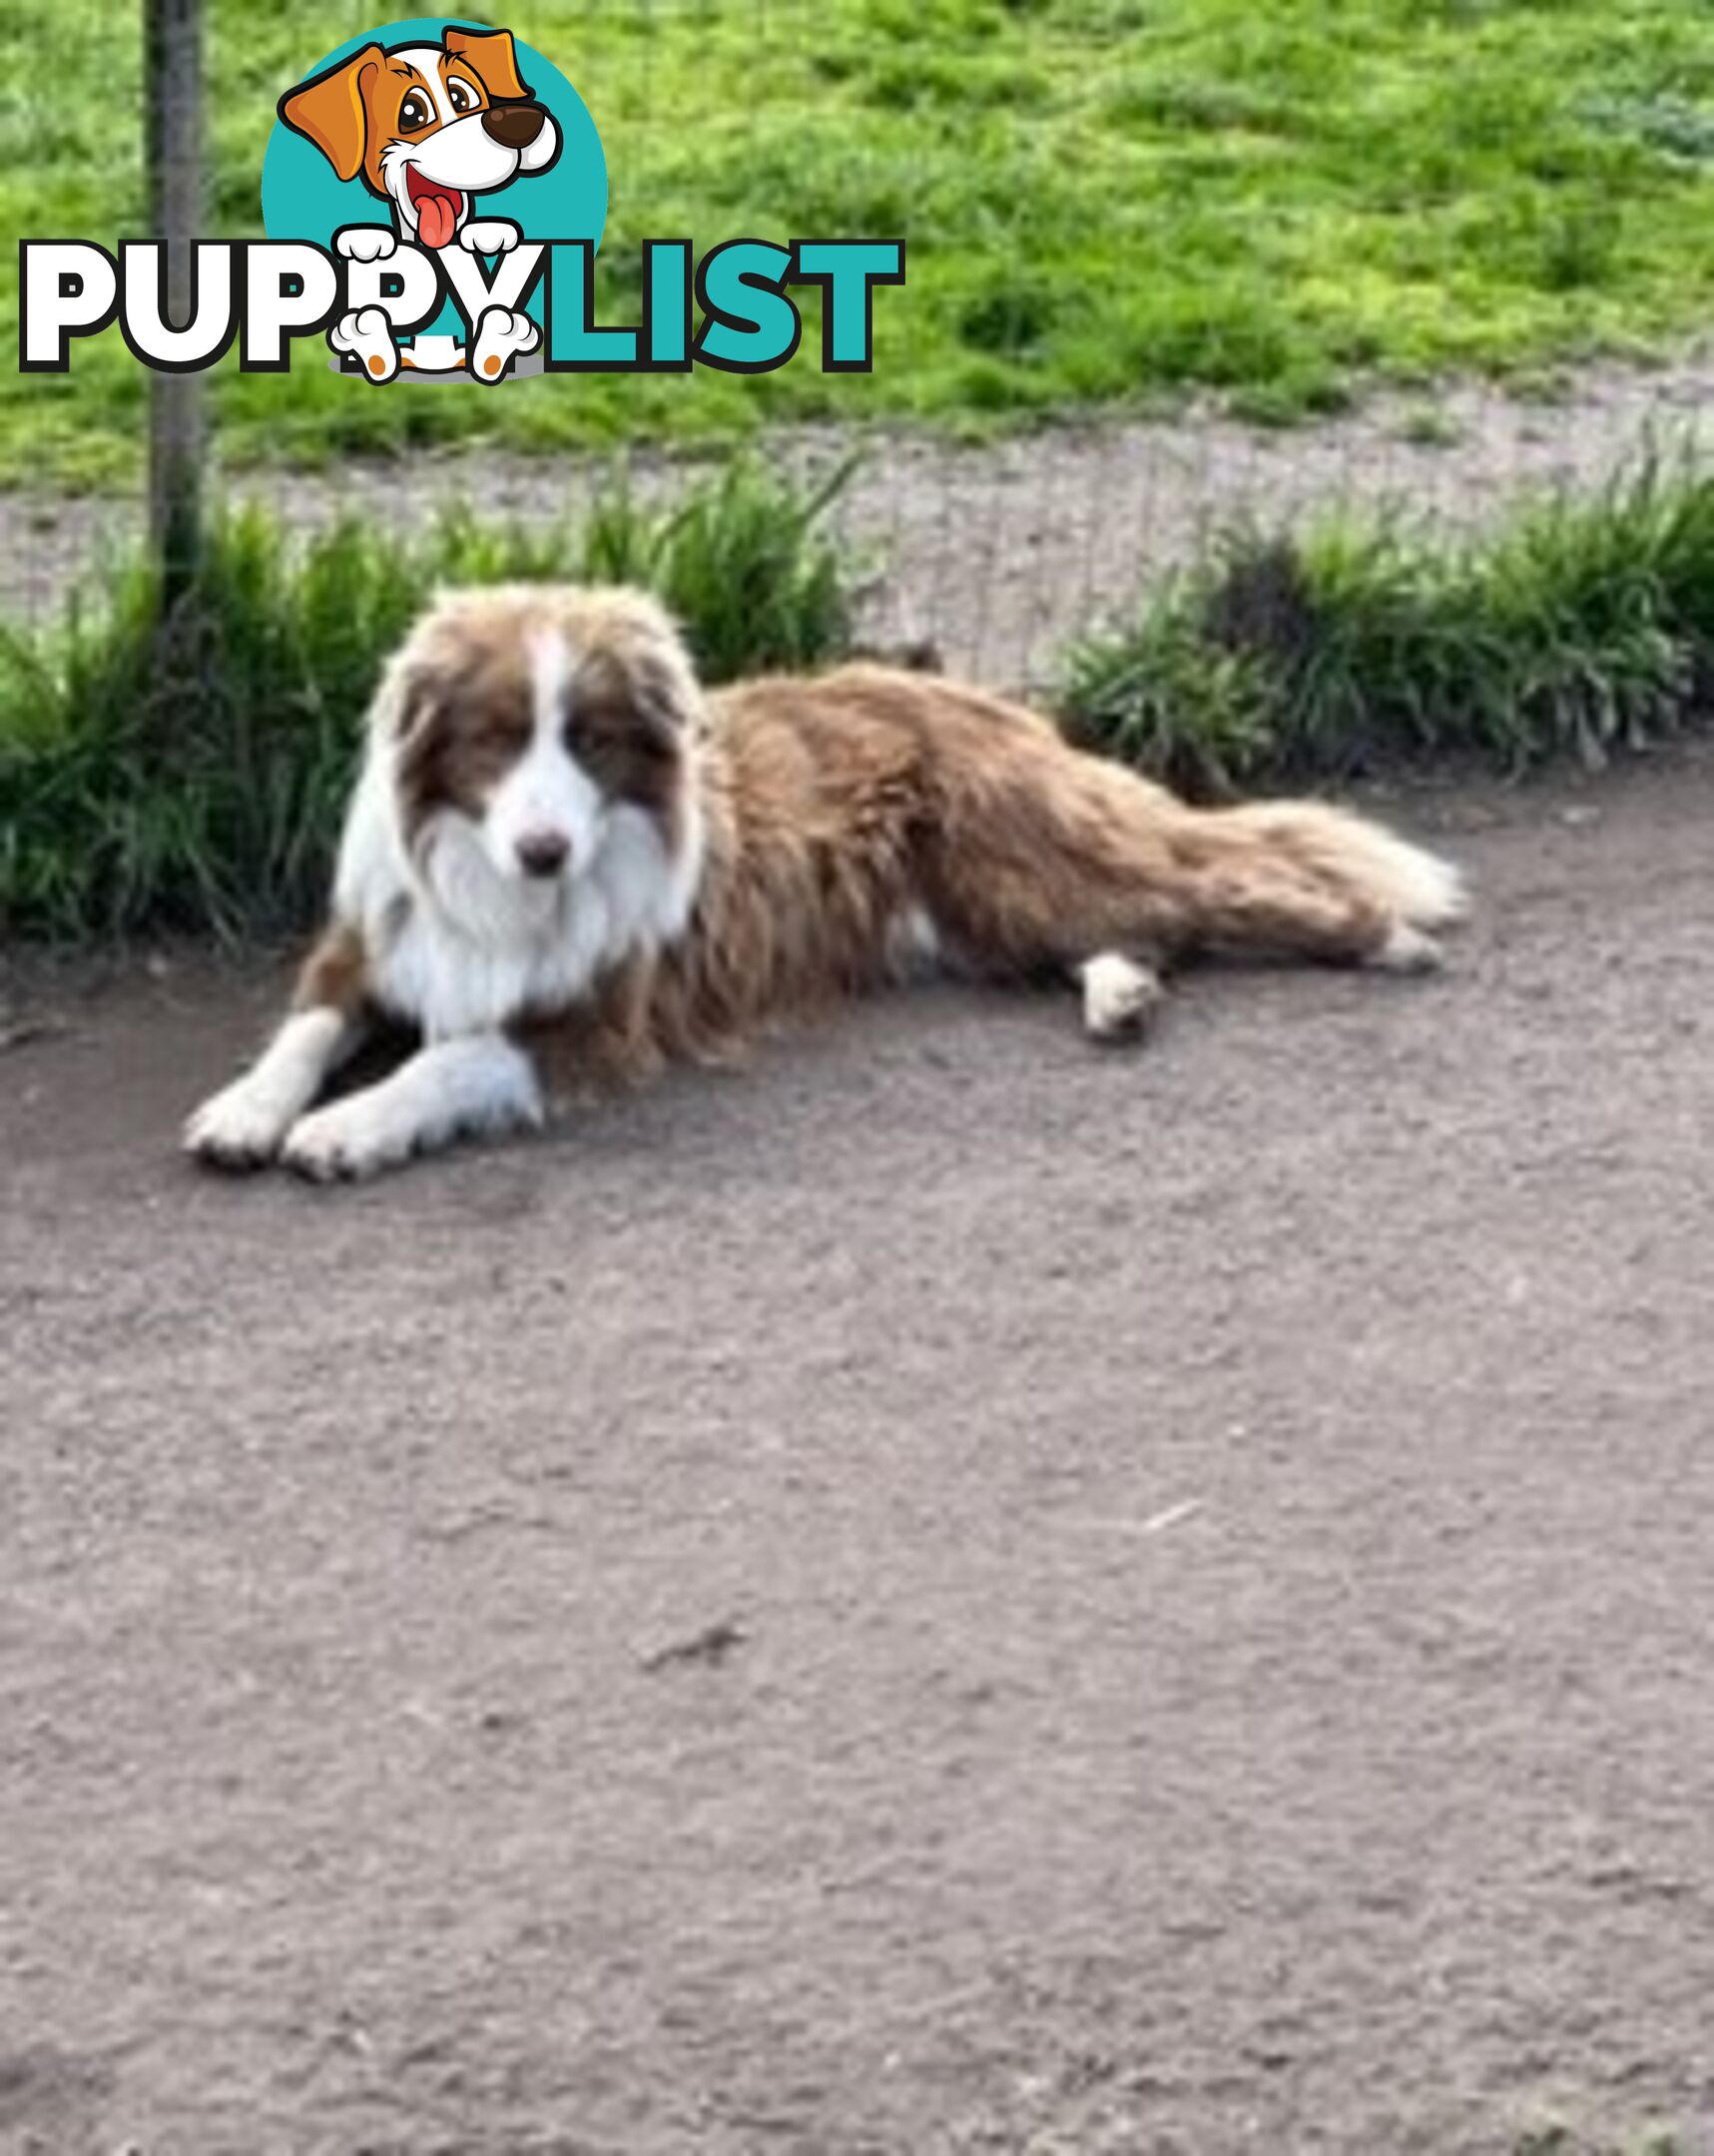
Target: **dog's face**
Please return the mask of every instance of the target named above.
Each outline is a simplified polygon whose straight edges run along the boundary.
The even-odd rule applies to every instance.
[[[700,692],[682,644],[660,607],[644,595],[620,589],[511,587],[445,594],[417,626],[398,658],[380,721],[392,732],[399,825],[419,872],[444,895],[457,887],[485,911],[473,884],[510,889],[515,900],[547,906],[589,874],[617,839],[633,844],[646,824],[667,862],[682,848]]]
[[[360,177],[368,191],[392,204],[402,238],[433,250],[449,244],[470,215],[473,197],[551,166],[560,148],[558,128],[519,78],[512,34],[447,29],[440,46],[367,47],[282,99],[281,118],[320,149],[342,181]]]

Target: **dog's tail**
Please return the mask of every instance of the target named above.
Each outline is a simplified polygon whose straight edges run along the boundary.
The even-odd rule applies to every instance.
[[[1218,812],[1222,823],[1330,887],[1364,899],[1405,925],[1428,931],[1455,922],[1467,909],[1467,893],[1462,874],[1448,859],[1407,840],[1366,816],[1316,801],[1280,801],[1253,804]]]
[[[1192,910],[1196,939],[1217,947],[1365,963],[1408,972],[1433,966],[1439,954],[1431,932],[1456,920],[1466,907],[1463,880],[1453,864],[1360,814],[1317,802],[1280,801],[1191,814],[1212,846],[1195,879]]]

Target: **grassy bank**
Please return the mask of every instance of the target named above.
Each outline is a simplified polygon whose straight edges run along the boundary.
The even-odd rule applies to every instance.
[[[1199,795],[1342,779],[1439,758],[1474,758],[1507,775],[1562,757],[1593,765],[1707,718],[1714,684],[1714,481],[1647,464],[1592,498],[1537,506],[1491,534],[1461,542],[1427,538],[1397,524],[1328,523],[1298,539],[1230,536],[1206,561],[1154,592],[1128,628],[1084,643],[1069,656],[1060,709],[1078,736]]]
[[[0,932],[70,941],[160,928],[238,936],[295,925],[319,905],[363,710],[381,661],[434,583],[525,576],[624,577],[655,584],[685,621],[707,678],[830,661],[850,648],[857,565],[841,560],[820,527],[829,492],[801,497],[741,465],[669,514],[612,497],[579,530],[543,536],[454,522],[407,549],[351,524],[297,545],[256,513],[221,526],[195,604],[163,634],[152,580],[135,566],[111,581],[112,601],[41,636],[0,638]],[[1714,708],[1714,481],[1651,466],[1591,501],[1537,510],[1477,543],[1430,542],[1395,529],[1328,526],[1297,539],[1238,537],[1144,599],[1132,624],[1069,652],[1058,708],[1076,737],[1200,797],[1326,783],[1455,756],[1512,776],[1557,758],[1594,762],[1706,722]]]
[[[1335,406],[1365,372],[1414,377],[1450,367],[1526,371],[1596,349],[1636,350],[1705,324],[1714,301],[1714,43],[1702,0],[716,0],[648,9],[599,0],[536,0],[515,27],[578,83],[607,144],[613,203],[601,258],[604,319],[634,319],[639,242],[648,235],[878,235],[909,240],[909,284],[878,296],[874,375],[829,379],[807,355],[771,376],[593,377],[380,392],[332,374],[306,349],[286,378],[218,371],[218,407],[229,457],[318,460],[481,438],[535,450],[636,435],[676,442],[789,417],[893,415],[972,429],[1041,411],[1212,387],[1255,415],[1287,417]],[[103,0],[0,0],[10,64],[0,85],[0,210],[12,235],[114,237],[140,230],[137,37]],[[275,11],[209,0],[215,233],[256,234],[260,163],[279,94],[369,17],[343,0],[304,0]],[[68,377],[0,375],[0,478],[104,478],[135,472],[146,379],[112,330],[77,351]],[[0,255],[0,336],[15,335],[16,257]]]

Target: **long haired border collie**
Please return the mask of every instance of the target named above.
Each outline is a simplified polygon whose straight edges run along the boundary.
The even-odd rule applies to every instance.
[[[1322,804],[1286,802],[1197,810],[1125,769],[1073,750],[1043,718],[977,690],[861,664],[817,679],[767,678],[705,694],[676,630],[654,600],[630,589],[513,587],[442,594],[387,666],[369,716],[365,759],[347,811],[329,923],[302,966],[290,1012],[257,1063],[190,1118],[185,1145],[199,1160],[234,1169],[280,1161],[314,1181],[365,1177],[459,1136],[541,1124],[554,1101],[594,1077],[638,1077],[667,1057],[722,1058],[777,1022],[928,966],[993,978],[1064,978],[1079,988],[1084,1028],[1103,1042],[1140,1032],[1171,964],[1210,948],[1415,971],[1435,963],[1431,932],[1461,910],[1457,871],[1371,821]],[[316,1107],[324,1083],[379,1017],[408,1022],[422,1043],[390,1076]]]

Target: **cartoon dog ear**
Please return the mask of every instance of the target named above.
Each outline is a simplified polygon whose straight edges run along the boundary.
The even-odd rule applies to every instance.
[[[363,94],[363,75],[382,61],[381,48],[372,44],[283,97],[278,108],[281,120],[320,149],[342,182],[355,178],[361,169],[366,147],[367,122]]]
[[[467,59],[495,103],[524,101],[531,95],[518,74],[513,36],[509,31],[479,32],[448,28],[444,34],[444,48],[449,54]]]

